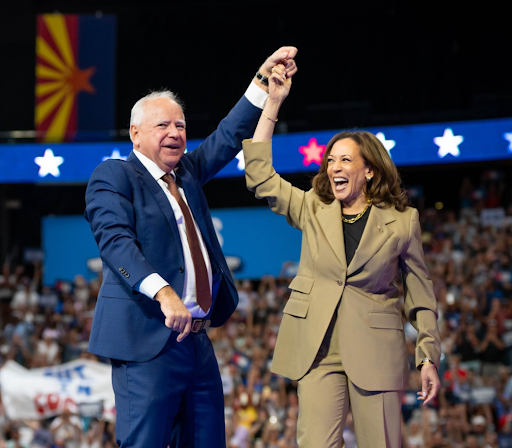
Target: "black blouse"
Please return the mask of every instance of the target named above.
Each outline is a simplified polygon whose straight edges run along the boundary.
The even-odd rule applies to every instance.
[[[346,223],[342,221],[343,225],[344,240],[346,257],[348,267],[355,253],[360,241],[370,213],[371,207],[369,207],[363,216],[352,224]],[[350,219],[358,215],[343,215],[343,218]]]

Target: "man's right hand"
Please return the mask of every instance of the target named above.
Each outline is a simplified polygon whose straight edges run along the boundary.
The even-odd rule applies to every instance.
[[[172,330],[180,333],[177,338],[177,342],[181,342],[186,337],[187,337],[191,330],[192,317],[189,311],[175,292],[170,286],[166,286],[159,290],[155,296],[155,300],[160,301],[161,309],[165,317],[165,325]]]
[[[279,64],[283,64],[287,77],[292,77],[297,71],[297,67],[295,63],[294,59],[298,51],[297,47],[289,46],[284,46],[276,50],[272,55],[271,54],[261,66],[259,70],[264,76],[270,77],[272,73],[272,68]]]
[[[278,64],[283,64],[286,77],[292,77],[298,70],[294,59],[298,51],[296,47],[288,46],[283,46],[270,55],[260,67],[258,71],[269,79],[272,74],[272,69]],[[262,83],[255,77],[254,79],[257,84],[261,88],[268,93],[269,91],[268,86]]]

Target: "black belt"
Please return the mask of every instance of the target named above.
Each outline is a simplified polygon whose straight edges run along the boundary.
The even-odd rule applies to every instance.
[[[208,320],[199,318],[195,318],[193,319],[192,320],[191,331],[192,333],[196,333],[204,329],[207,329],[210,325],[212,320]]]

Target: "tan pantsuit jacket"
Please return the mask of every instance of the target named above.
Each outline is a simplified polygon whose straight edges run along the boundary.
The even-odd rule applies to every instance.
[[[291,225],[302,231],[301,257],[297,275],[289,286],[292,291],[284,310],[271,368],[273,372],[291,379],[300,379],[308,372],[317,354],[329,324],[338,306],[339,345],[342,364],[350,380],[359,387],[368,391],[403,390],[409,385],[406,347],[398,288],[393,284],[400,272],[403,278],[405,311],[407,318],[418,331],[416,350],[416,365],[426,356],[438,364],[440,356],[440,339],[437,325],[436,302],[431,281],[423,257],[418,211],[411,207],[400,213],[392,207],[383,208],[373,205],[358,248],[350,264],[346,264],[340,202],[336,200],[329,204],[324,204],[312,190],[306,192],[294,187],[278,175],[272,166],[271,142],[256,143],[246,140],[243,145],[245,157],[247,186],[259,198],[266,198],[273,212],[285,216]]]

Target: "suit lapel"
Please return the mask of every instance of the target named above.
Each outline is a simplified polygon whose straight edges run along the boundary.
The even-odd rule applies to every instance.
[[[167,197],[158,183],[139,160],[132,151],[126,162],[132,163],[132,165],[142,178],[163,213],[167,219],[175,236],[175,238],[180,239],[179,231],[177,225],[175,216],[171,206]]]
[[[341,215],[342,217],[341,207],[339,201],[335,200],[331,204],[326,204],[320,201],[320,207],[316,214],[319,224],[334,252],[336,256],[344,268],[346,268],[346,258],[343,233],[341,222]]]
[[[363,234],[353,258],[348,268],[347,275],[351,275],[372,258],[382,246],[391,236],[395,232],[387,224],[395,221],[395,217],[392,211],[388,209],[382,209],[372,205],[370,212]]]
[[[207,248],[213,273],[214,275],[220,268],[223,273],[222,276],[226,279],[233,289],[236,289],[234,282],[227,266],[219,243],[215,232],[212,227],[209,209],[207,205],[203,205],[203,200],[202,189],[195,180],[190,172],[179,167],[175,170],[178,184],[184,190],[188,205],[201,233],[204,242]]]
[[[208,247],[210,247],[210,243],[208,230],[198,194],[196,184],[190,173],[179,164],[175,170],[178,185],[184,190],[188,205],[197,224],[201,232],[203,238]],[[132,151],[126,162],[131,163],[135,169],[142,177],[169,223],[177,239],[180,239],[180,236],[174,213],[167,197],[158,183],[139,160]]]

